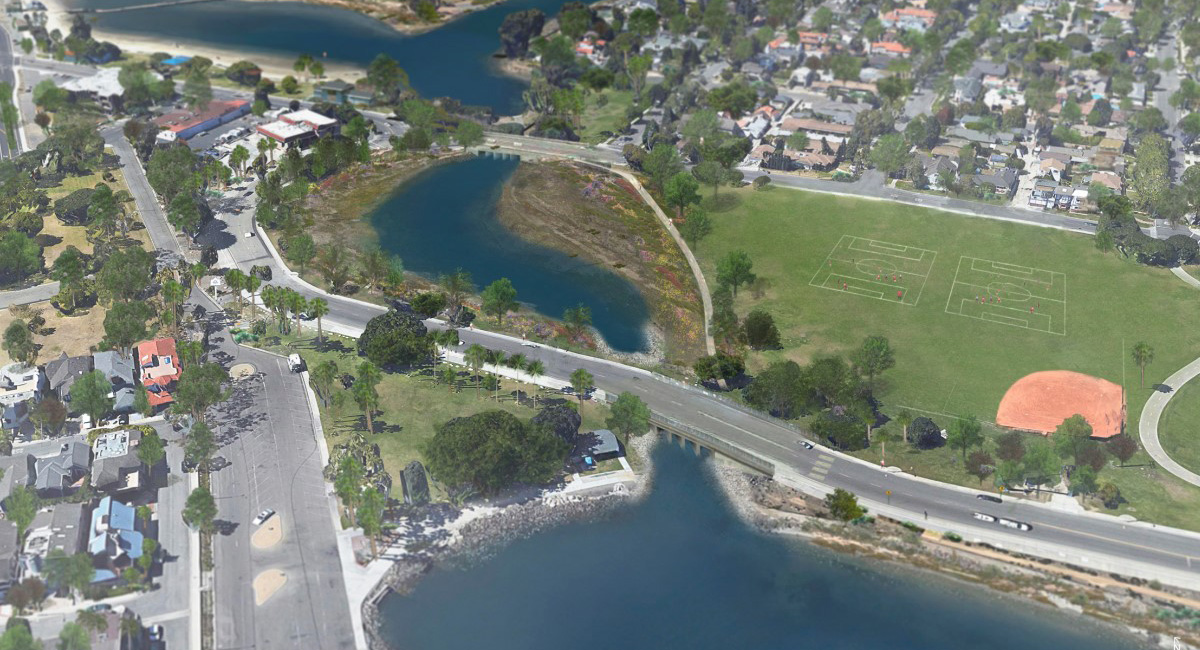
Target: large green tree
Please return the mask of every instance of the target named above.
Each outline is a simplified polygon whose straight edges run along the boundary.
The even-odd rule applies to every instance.
[[[218,511],[215,501],[210,491],[202,486],[192,491],[187,498],[182,514],[183,519],[188,525],[205,532],[212,532],[215,527],[215,521]]]
[[[93,371],[82,375],[70,386],[70,404],[73,411],[86,414],[91,418],[93,426],[97,426],[101,418],[112,410],[115,401],[110,396],[112,389],[112,385],[103,371]]]
[[[510,311],[514,311],[520,306],[516,299],[517,292],[508,278],[500,278],[486,287],[481,294],[482,304],[482,309],[486,314],[494,316],[498,324],[502,322],[504,316]]]
[[[736,298],[738,288],[742,285],[752,283],[757,278],[753,272],[753,263],[749,255],[745,250],[732,250],[719,260],[717,266],[717,278],[718,282],[729,286]]]
[[[609,416],[606,420],[606,426],[610,429],[624,437],[627,446],[631,436],[646,433],[649,428],[650,409],[639,397],[628,391],[623,391],[611,407]]]
[[[438,427],[426,450],[429,470],[436,479],[450,487],[469,485],[485,494],[493,494],[515,482],[542,483],[549,480],[559,471],[567,451],[567,444],[551,433],[523,422],[508,412],[494,410],[451,420]]]

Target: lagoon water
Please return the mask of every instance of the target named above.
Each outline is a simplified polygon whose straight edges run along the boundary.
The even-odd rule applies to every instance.
[[[498,29],[507,13],[538,7],[552,18],[565,0],[511,0],[472,14],[425,34],[408,37],[373,19],[351,11],[292,2],[251,2],[240,0],[220,1],[97,15],[96,28],[103,31],[148,37],[179,44],[174,53],[187,53],[187,42],[226,48],[250,54],[274,55],[292,62],[298,54],[327,55],[327,60],[364,66],[381,53],[388,53],[409,73],[413,87],[424,97],[452,96],[465,104],[490,106],[504,114],[518,112],[523,104],[521,96],[525,82],[496,74],[490,56],[500,48]],[[71,7],[99,8],[143,4],[148,0],[63,0]]]
[[[647,345],[643,329],[648,317],[646,304],[634,285],[613,271],[521,239],[499,224],[494,209],[504,184],[516,168],[517,160],[477,157],[465,161],[434,167],[409,180],[370,215],[384,250],[402,257],[407,270],[433,278],[461,267],[470,272],[479,290],[498,278],[508,277],[518,292],[518,300],[541,313],[557,318],[567,309],[581,303],[591,308],[594,326],[613,349],[626,352],[644,350]]]
[[[568,525],[516,542],[468,568],[438,568],[426,576],[411,595],[389,595],[381,604],[383,635],[395,650],[613,650],[801,649],[824,650],[1113,650],[1139,647],[1132,641],[1080,618],[999,598],[985,590],[899,568],[888,568],[752,530],[738,520],[692,451],[661,444],[654,454],[656,477],[653,491],[643,502],[621,509],[602,520]]]

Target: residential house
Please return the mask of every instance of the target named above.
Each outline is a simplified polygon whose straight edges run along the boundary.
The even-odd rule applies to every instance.
[[[923,32],[934,24],[938,15],[937,12],[926,9],[914,7],[902,7],[886,13],[879,17],[884,27],[898,31],[911,30]]]
[[[42,457],[30,457],[33,466],[34,488],[38,496],[44,498],[55,498],[71,495],[83,486],[85,478],[90,468],[91,451],[87,444],[78,440],[72,440],[62,443],[58,454]]]
[[[823,137],[832,137],[841,139],[849,136],[853,129],[851,125],[840,124],[809,118],[801,118],[792,117],[782,120],[778,130],[787,135],[798,132],[807,133],[811,139],[817,139]]]
[[[879,41],[871,43],[869,51],[872,54],[886,54],[902,58],[906,58],[911,55],[911,49],[896,41]]]
[[[981,185],[990,187],[994,193],[1004,196],[1010,196],[1016,191],[1018,184],[1018,173],[1012,168],[1004,167],[992,171],[981,173],[975,176],[975,182]]]
[[[1063,162],[1061,159],[1053,157],[1046,157],[1041,161],[1040,166],[1042,174],[1049,175],[1056,183],[1062,181],[1067,175],[1067,171],[1069,167],[1069,162]]]
[[[963,76],[954,78],[953,85],[953,100],[958,103],[971,103],[980,97],[983,89],[982,81],[979,78],[971,76]]]
[[[142,463],[137,453],[137,446],[140,442],[141,432],[131,429],[124,429],[105,433],[97,437],[92,447],[93,461],[91,476],[91,484],[97,491],[110,494],[135,490],[142,486]]]
[[[110,611],[99,612],[105,626],[97,628],[87,627],[90,637],[90,650],[134,650],[140,647],[140,637],[131,637],[126,634],[126,626],[122,624],[126,618],[137,620],[137,615],[131,610],[127,608],[122,612]]]
[[[929,156],[918,153],[916,157],[922,164],[924,177],[929,188],[936,190],[945,190],[942,180],[944,176],[950,175],[957,180],[958,176],[958,161],[945,156]]]
[[[349,99],[349,93],[354,89],[354,85],[346,82],[340,79],[336,79],[319,84],[314,90],[314,98],[318,101],[328,102],[336,104],[345,104]]]
[[[19,431],[28,420],[28,416],[34,404],[41,399],[49,385],[41,368],[20,363],[13,363],[0,369],[0,425],[6,431],[12,432]]]
[[[114,402],[113,413],[131,413],[134,409],[135,394],[134,363],[132,357],[126,356],[114,351],[104,351],[93,354],[93,361],[94,369],[104,373],[112,386]]]
[[[360,83],[347,93],[347,100],[352,104],[362,106],[369,106],[373,104],[377,90],[373,84]]]
[[[17,524],[11,520],[0,520],[0,599],[6,595],[10,587],[19,581],[18,560],[20,548]]]
[[[1086,185],[1096,184],[1103,185],[1117,194],[1124,194],[1124,189],[1123,181],[1120,176],[1115,173],[1108,171],[1093,171],[1085,180]]]
[[[50,361],[45,364],[45,373],[47,377],[49,391],[55,394],[62,402],[68,402],[70,398],[70,387],[79,377],[93,370],[93,356],[86,356],[68,357],[65,352],[56,359]]]
[[[84,550],[85,532],[87,528],[84,515],[84,505],[80,503],[57,503],[52,508],[40,510],[31,522],[20,561],[21,580],[27,577],[38,577],[42,575],[45,559],[51,551],[57,549],[69,557]]]
[[[175,339],[170,338],[163,338],[138,344],[138,366],[140,374],[140,380],[147,390],[151,407],[156,408],[174,401],[172,394],[175,385],[182,373],[182,368],[177,355]]]
[[[122,571],[135,563],[142,556],[143,536],[134,507],[116,500],[111,496],[104,496],[91,513],[87,550],[92,557],[95,570],[92,582],[97,583],[111,582],[119,579]]]
[[[1026,31],[1031,27],[1032,23],[1031,19],[1028,13],[1019,11],[1013,11],[1001,17],[999,21],[999,28],[1001,32],[1016,33],[1022,33]]]

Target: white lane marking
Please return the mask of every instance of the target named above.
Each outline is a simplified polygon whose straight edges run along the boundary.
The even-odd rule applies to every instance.
[[[796,451],[791,448],[769,439],[750,431],[709,414],[702,411],[699,414],[722,423],[727,426],[742,432],[752,437],[780,448],[790,453]]]

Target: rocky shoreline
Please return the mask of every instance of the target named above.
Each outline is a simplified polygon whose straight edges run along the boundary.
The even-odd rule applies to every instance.
[[[1186,605],[1200,594],[1153,585],[1148,588],[1136,580],[1118,582],[1114,576],[1089,575],[1078,570],[1012,556],[986,547],[978,548],[957,542],[937,540],[894,522],[878,521],[869,533],[864,527],[848,526],[826,519],[821,501],[781,485],[769,478],[751,475],[730,463],[709,463],[713,479],[743,522],[763,532],[798,537],[829,550],[886,561],[890,564],[974,585],[1033,606],[1049,607],[1088,617],[1090,623],[1099,623],[1146,646],[1177,650],[1200,647],[1200,634],[1186,622],[1188,615],[1198,613]]]
[[[362,602],[362,620],[369,650],[392,650],[381,634],[379,605],[388,594],[406,594],[412,592],[426,575],[438,566],[468,566],[488,559],[504,546],[546,530],[569,523],[600,518],[620,508],[626,507],[645,497],[651,488],[653,472],[644,468],[631,488],[618,489],[594,495],[574,496],[557,492],[499,508],[485,516],[473,517],[447,534],[446,527],[439,528],[441,535],[432,543],[418,531],[409,538],[402,558],[393,562],[383,577]],[[658,438],[646,435],[634,439],[629,443],[642,458],[648,458]],[[461,511],[454,511],[454,518],[466,518]]]

